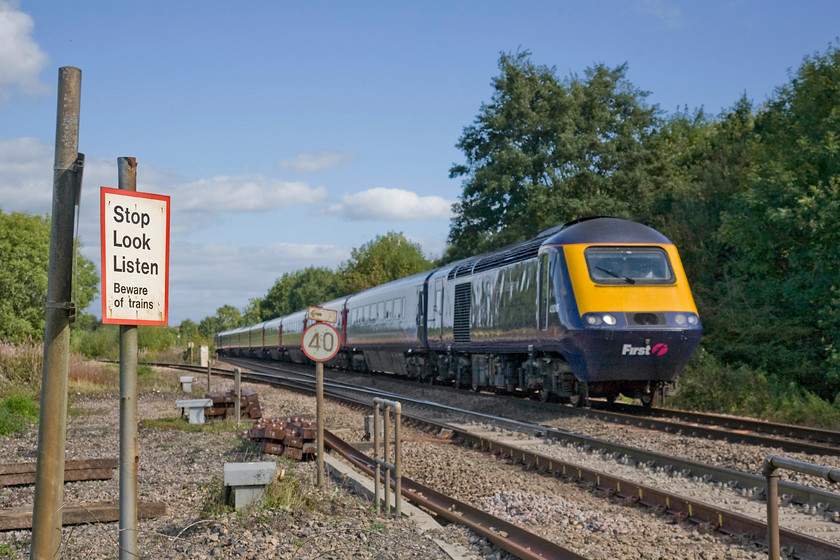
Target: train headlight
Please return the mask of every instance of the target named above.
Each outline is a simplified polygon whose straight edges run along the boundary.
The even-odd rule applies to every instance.
[[[611,326],[616,324],[617,321],[615,317],[609,314],[604,314],[603,319],[604,323]]]
[[[601,319],[599,316],[592,314],[586,316],[585,320],[588,325],[593,326],[599,325],[601,323]]]
[[[679,325],[685,325],[687,321],[687,319],[685,315],[681,313],[679,313],[675,315],[675,322]]]
[[[698,317],[695,315],[689,315],[688,318],[688,323],[692,325],[696,325],[698,322]]]

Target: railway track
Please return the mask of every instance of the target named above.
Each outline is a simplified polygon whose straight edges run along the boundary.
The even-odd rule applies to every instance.
[[[747,535],[759,542],[766,542],[766,529],[764,523],[708,504],[692,500],[588,468],[529,451],[524,448],[492,440],[450,424],[443,425],[431,421],[422,414],[407,414],[416,422],[424,422],[429,430],[450,429],[460,441],[542,472],[579,481],[598,489],[606,496],[623,498],[630,503],[638,503],[696,523],[706,528],[734,534]],[[358,388],[329,380],[325,385],[325,393],[349,403],[368,405],[373,395],[402,401],[405,410],[432,410],[436,414],[456,415],[486,424],[490,424],[547,441],[557,442],[563,446],[609,457],[619,461],[641,465],[649,469],[658,469],[760,495],[763,491],[764,480],[762,476],[717,467],[608,442],[534,424],[440,405],[419,399],[411,399],[388,392]],[[781,481],[780,490],[787,500],[821,510],[840,511],[840,497],[835,493]],[[840,558],[839,546],[793,531],[782,530],[782,544],[805,558]],[[280,367],[261,361],[228,361],[242,366],[282,372],[283,382],[298,390],[309,391],[312,385],[311,376],[298,368]],[[279,373],[250,374],[257,381],[276,383]]]
[[[840,456],[840,431],[835,431],[763,421],[753,419],[661,408],[649,408],[621,403],[609,403],[593,400],[591,408],[578,408],[560,405],[546,404],[566,416],[594,418],[608,422],[668,433],[735,443],[743,443],[779,449],[785,452],[832,456]],[[160,364],[170,367],[179,367],[192,371],[206,373],[206,368],[191,366]],[[263,361],[242,360],[246,367],[257,364],[261,367],[270,367]],[[291,364],[286,364],[283,371],[290,372]],[[230,357],[227,362],[234,363]]]

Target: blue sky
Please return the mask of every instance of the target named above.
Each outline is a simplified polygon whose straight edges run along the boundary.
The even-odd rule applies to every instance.
[[[756,0],[678,2],[665,0],[581,1],[203,1],[0,1],[0,209],[42,214],[50,211],[58,67],[75,66],[82,70],[80,151],[87,155],[79,232],[86,255],[99,265],[99,186],[117,187],[116,158],[129,155],[138,158],[138,190],[171,196],[170,325],[188,318],[198,322],[226,303],[242,309],[251,298],[262,297],[282,274],[312,265],[334,268],[349,257],[351,250],[389,231],[402,232],[432,257],[442,254],[449,227],[449,207],[461,193],[460,181],[447,178],[450,165],[465,161],[454,144],[490,98],[500,53],[528,49],[535,63],[556,68],[557,76],[582,75],[588,66],[628,64],[628,79],[666,113],[701,107],[713,115],[732,106],[742,94],[760,106],[808,55],[825,51],[840,35],[840,0],[791,2]],[[98,300],[87,311],[99,316]]]

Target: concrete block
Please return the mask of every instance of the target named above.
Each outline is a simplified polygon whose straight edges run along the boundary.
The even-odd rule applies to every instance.
[[[194,380],[194,376],[180,376],[180,381],[183,391],[188,393],[192,393],[192,384]]]
[[[234,494],[234,508],[240,509],[263,499],[266,486],[274,481],[276,474],[276,462],[252,462],[250,463],[224,463],[224,486],[230,486]]]
[[[212,399],[205,398],[203,399],[194,399],[180,400],[176,401],[176,408],[189,409],[189,422],[192,424],[203,424],[205,419],[204,416],[204,408],[207,407],[212,406]]]

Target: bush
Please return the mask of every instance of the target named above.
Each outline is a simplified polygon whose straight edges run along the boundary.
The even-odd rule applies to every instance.
[[[776,422],[805,425],[829,429],[840,429],[840,394],[833,403],[824,400],[815,394],[764,372],[745,365],[726,365],[700,348],[681,376],[677,395],[667,399],[666,405],[684,409],[755,417]]]
[[[8,435],[12,433],[24,433],[27,429],[30,422],[38,420],[39,414],[39,407],[29,395],[19,393],[15,393],[4,399],[0,400],[0,436]]]
[[[676,396],[670,399],[669,404],[676,407],[717,413],[759,416],[766,411],[773,401],[769,388],[769,383],[763,372],[744,365],[736,366],[725,365],[701,348],[695,355],[679,379],[679,390]]]

